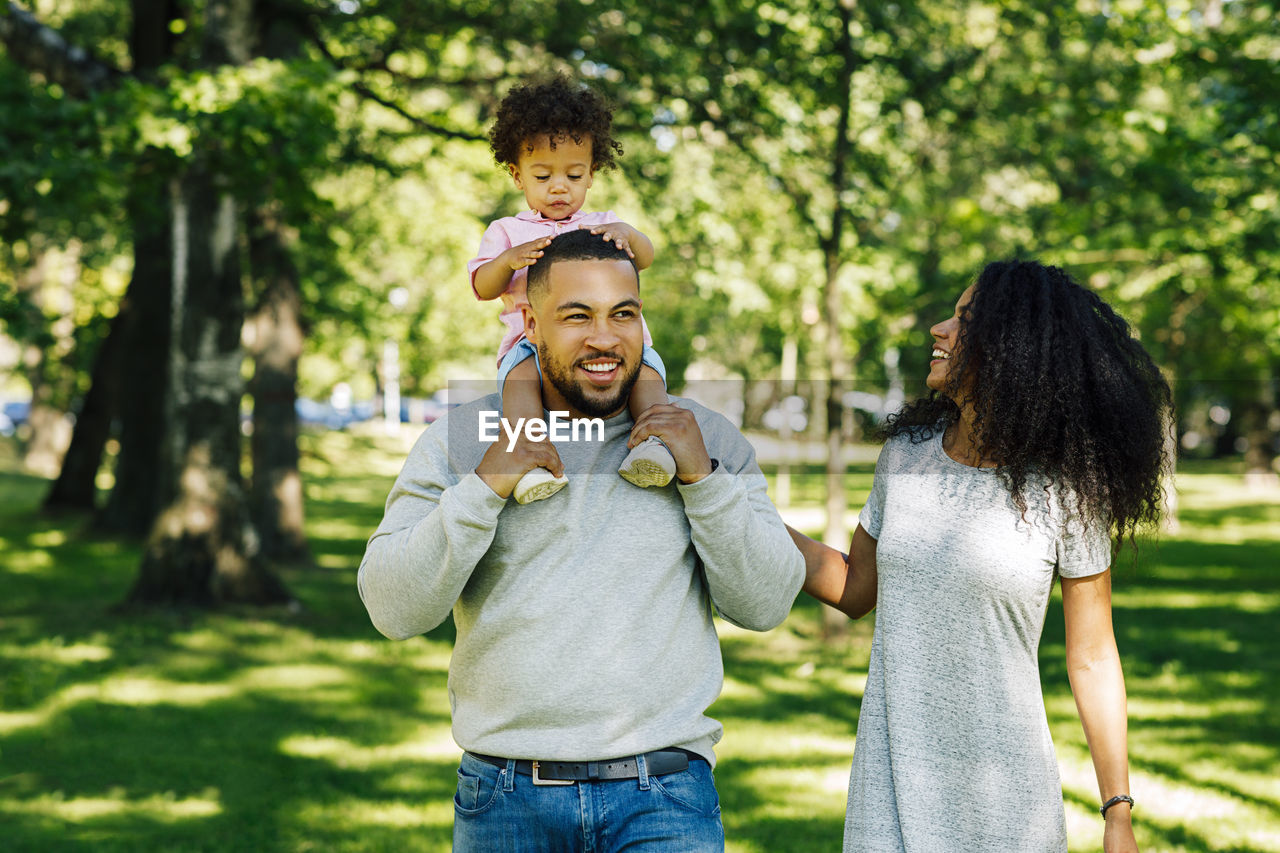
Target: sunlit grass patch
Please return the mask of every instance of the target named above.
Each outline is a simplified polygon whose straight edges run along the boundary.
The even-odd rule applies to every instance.
[[[138,569],[139,545],[93,536],[81,518],[43,518],[37,510],[48,481],[0,469],[0,826],[1,849],[448,851],[458,748],[452,741],[446,680],[454,633],[449,621],[426,637],[391,643],[372,628],[355,591],[355,569],[405,454],[420,430],[389,436],[375,430],[304,434],[308,531],[318,568],[282,570],[302,608],[116,611]],[[1197,463],[1179,475],[1183,528],[1142,549],[1137,564],[1115,570],[1115,620],[1129,688],[1135,820],[1144,851],[1280,851],[1280,572],[1280,496],[1243,491],[1235,473]],[[849,770],[875,617],[849,624],[844,635],[827,636],[817,604],[801,595],[785,625],[762,635],[717,622],[725,654],[726,687],[709,712],[726,726],[716,770],[730,852],[738,853],[839,850]],[[1060,602],[1055,598],[1045,630],[1041,661],[1048,717],[1062,768],[1072,852],[1101,848],[1096,783],[1066,678]],[[819,520],[825,474],[815,466],[794,469],[795,517]],[[852,520],[870,485],[871,465],[859,462],[846,476]]]
[[[102,661],[109,659],[112,655],[112,649],[106,644],[82,642],[67,644],[59,637],[44,639],[34,644],[19,646],[10,646],[3,649],[6,657],[34,660],[38,659],[61,664],[71,664]]]
[[[40,551],[22,551],[6,548],[0,552],[0,558],[4,559],[7,573],[16,574],[32,574],[41,572],[53,566],[53,558],[48,552]]]
[[[401,742],[365,745],[341,738],[305,734],[291,735],[280,743],[282,753],[326,760],[340,767],[367,770],[379,767],[424,761],[445,761],[456,764],[462,753],[450,734],[430,726]]]
[[[142,818],[150,822],[173,822],[215,816],[223,810],[216,791],[212,791],[202,796],[178,797],[171,792],[139,798],[132,797],[122,789],[114,789],[105,796],[87,797],[67,797],[60,792],[47,793],[18,803],[10,799],[0,798],[0,810],[8,810],[73,822],[109,817],[120,818]]]

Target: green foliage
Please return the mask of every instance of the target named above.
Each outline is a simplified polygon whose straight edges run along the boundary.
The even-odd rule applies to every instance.
[[[123,196],[117,161],[104,154],[104,137],[111,118],[99,105],[69,98],[56,87],[36,85],[28,74],[0,54],[0,244],[6,248],[0,263],[0,275],[13,263],[13,246],[36,235],[58,246],[73,238],[87,243],[102,239],[104,231],[119,227],[117,209]]]
[[[285,58],[192,72],[203,24],[195,7],[174,21],[172,65],[83,103],[0,58],[0,236],[7,245],[38,233],[57,246],[73,235],[104,259],[128,253],[130,237],[120,214],[125,182],[155,186],[191,155],[213,161],[247,206],[271,199],[295,230],[310,336],[302,369],[305,393],[320,397],[341,380],[370,397],[384,341],[400,343],[407,394],[428,394],[452,378],[489,377],[499,329],[495,306],[474,303],[463,272],[486,223],[522,206],[507,177],[491,164],[483,137],[496,104],[509,85],[533,69],[564,68],[605,91],[615,103],[625,151],[620,170],[599,177],[588,205],[613,210],[652,236],[658,257],[645,277],[646,316],[677,385],[685,372],[775,376],[785,341],[799,342],[801,375],[824,374],[818,327],[827,248],[834,246],[846,346],[863,385],[884,387],[886,353],[900,352],[903,376],[921,376],[929,355],[928,329],[987,260],[1026,254],[1066,266],[1122,309],[1175,380],[1185,427],[1212,403],[1267,406],[1264,379],[1280,372],[1276,151],[1280,136],[1280,35],[1272,2],[956,3],[949,0],[850,4],[848,55],[841,55],[841,6],[802,0],[615,3],[381,0],[332,8],[270,9],[275,26],[293,27],[295,47]],[[48,12],[48,20],[127,69],[126,30],[111,0],[78,0]],[[840,71],[850,69],[848,160],[839,186],[834,185],[841,99]],[[409,293],[401,310],[388,300],[399,287]]]
[[[167,68],[158,83],[131,81],[123,86],[117,96],[133,113],[120,127],[119,145],[138,153],[148,150],[164,152],[175,165],[196,154],[207,160],[209,167],[227,179],[229,189],[248,206],[267,199],[284,200],[296,208],[311,202],[310,181],[331,162],[335,140],[335,109],[342,82],[327,65],[310,61],[287,62],[259,58],[246,65],[184,71],[176,67]]]

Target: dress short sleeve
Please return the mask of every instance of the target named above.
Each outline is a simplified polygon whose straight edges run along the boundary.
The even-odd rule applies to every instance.
[[[1061,527],[1056,543],[1057,572],[1060,576],[1070,578],[1084,577],[1098,574],[1108,569],[1111,563],[1111,546],[1109,527],[1096,523],[1086,527],[1078,515],[1070,512]]]
[[[883,518],[886,483],[889,478],[893,445],[891,441],[882,448],[877,460],[871,492],[859,515],[859,524],[872,538],[879,539]]]

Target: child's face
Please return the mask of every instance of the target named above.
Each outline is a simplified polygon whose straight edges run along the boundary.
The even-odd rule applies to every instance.
[[[567,136],[557,139],[554,149],[546,135],[531,140],[531,148],[527,145],[517,163],[509,166],[516,187],[523,191],[528,206],[549,219],[562,220],[571,216],[582,207],[588,189],[592,184],[592,143],[589,137],[580,143]]]

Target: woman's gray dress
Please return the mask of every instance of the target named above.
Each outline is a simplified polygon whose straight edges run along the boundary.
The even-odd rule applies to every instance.
[[[886,444],[878,460],[872,493],[860,516],[860,525],[877,540],[878,597],[868,679],[861,707],[850,785],[844,851],[909,851],[915,853],[986,851],[1033,853],[1067,850],[1060,779],[1041,692],[1037,650],[1055,575],[1082,577],[1106,570],[1111,558],[1106,530],[1083,530],[1063,507],[1060,495],[1037,484],[1030,491],[1025,521],[993,469],[972,468],[947,457],[939,434],[917,445],[901,435]]]

